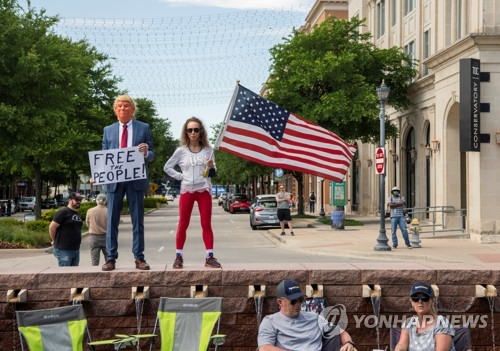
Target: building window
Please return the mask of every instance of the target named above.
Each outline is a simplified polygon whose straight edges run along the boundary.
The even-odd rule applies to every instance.
[[[462,21],[463,17],[462,6],[462,0],[457,0],[456,15],[456,21],[457,25],[456,28],[456,38],[459,39],[462,37]]]
[[[410,55],[412,61],[414,61],[415,57],[414,45],[414,41],[411,41],[411,42],[404,46],[404,52],[409,55]]]
[[[411,41],[411,42],[404,46],[404,52],[410,56],[411,60],[412,63],[411,64],[413,68],[415,64],[415,54],[414,45],[414,41]],[[413,78],[412,81],[413,81],[417,78]]]
[[[429,57],[430,53],[430,30],[428,30],[424,32],[423,41],[423,58],[424,60]],[[427,75],[428,73],[428,69],[427,65],[424,64],[424,75]]]
[[[391,26],[392,26],[396,25],[397,17],[397,0],[392,0],[391,9]]]
[[[403,3],[404,15],[406,15],[414,10],[415,6],[415,0],[403,0]]]
[[[377,5],[377,17],[376,21],[377,31],[377,38],[378,38],[382,37],[385,33],[385,0],[381,0]]]

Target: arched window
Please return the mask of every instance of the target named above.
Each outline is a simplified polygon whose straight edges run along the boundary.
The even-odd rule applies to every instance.
[[[415,183],[416,185],[415,176],[415,169],[416,159],[417,155],[415,145],[415,131],[412,126],[407,133],[406,144],[406,155],[405,159],[406,167],[406,192],[405,196],[407,207],[411,208],[415,206]]]

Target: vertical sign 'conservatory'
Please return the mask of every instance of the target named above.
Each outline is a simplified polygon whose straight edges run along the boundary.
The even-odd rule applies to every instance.
[[[469,58],[460,60],[460,152],[475,151],[480,152],[480,60]]]

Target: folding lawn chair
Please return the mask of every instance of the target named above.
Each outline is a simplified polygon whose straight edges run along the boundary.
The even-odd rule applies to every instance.
[[[86,335],[88,341],[91,341],[86,318],[83,309],[81,305],[68,306],[49,309],[25,311],[16,311],[17,322],[20,333],[21,345],[21,350],[25,350],[23,340],[23,336],[29,351],[83,351],[83,343]],[[88,350],[94,350],[90,346]]]
[[[161,297],[160,301],[153,333],[159,328],[161,337],[161,351],[182,351],[191,350],[206,351],[211,341],[214,346],[216,351],[224,342],[225,335],[219,335],[220,320],[222,305],[222,298],[215,297],[201,298],[173,298]],[[212,335],[216,323],[216,335]],[[149,350],[153,349],[154,345],[152,343]]]

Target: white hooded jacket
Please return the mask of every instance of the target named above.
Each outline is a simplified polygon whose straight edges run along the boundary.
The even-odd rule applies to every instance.
[[[180,193],[202,191],[206,190],[211,192],[212,188],[211,178],[202,174],[207,167],[207,162],[211,159],[215,162],[212,147],[209,146],[204,148],[198,152],[192,152],[188,146],[181,146],[176,149],[174,153],[164,166],[164,170],[167,174],[175,179],[182,181],[181,186]],[[177,172],[174,168],[178,164],[182,172]]]

